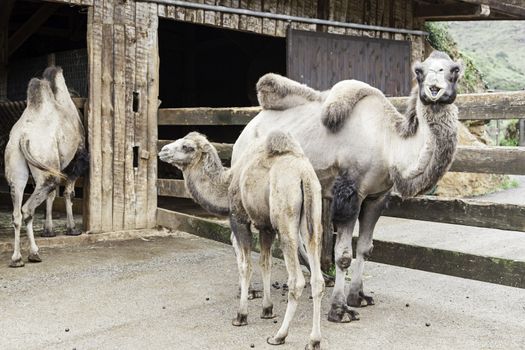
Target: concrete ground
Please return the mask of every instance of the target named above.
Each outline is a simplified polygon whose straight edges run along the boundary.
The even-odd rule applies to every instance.
[[[8,269],[9,253],[0,253],[0,349],[251,349],[251,344],[256,349],[302,349],[307,341],[311,323],[310,288],[305,289],[289,336],[285,345],[278,347],[267,346],[265,339],[277,330],[284,312],[286,299],[281,290],[272,289],[278,324],[259,318],[261,299],[250,301],[248,327],[234,328],[230,323],[237,309],[237,271],[232,247],[183,233],[175,233],[166,237],[152,237],[123,241],[108,241],[61,248],[42,248],[42,264],[28,264],[22,269]],[[322,349],[523,349],[525,345],[525,291],[519,289],[372,263],[368,263],[365,272],[365,289],[374,295],[378,305],[361,309],[361,320],[347,324],[334,324],[326,321],[330,288],[323,302]],[[286,276],[282,261],[274,259],[273,281],[285,282]],[[256,267],[255,280],[259,279]]]

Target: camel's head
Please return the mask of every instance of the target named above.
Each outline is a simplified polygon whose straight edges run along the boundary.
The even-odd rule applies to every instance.
[[[454,62],[446,53],[439,51],[434,51],[425,61],[416,63],[413,68],[414,72],[419,88],[419,98],[425,104],[450,104],[454,102],[457,94],[457,80],[461,77],[463,70],[461,62]]]
[[[200,160],[203,154],[209,151],[211,145],[205,136],[197,132],[191,132],[183,138],[177,140],[163,147],[158,155],[161,160],[177,167],[182,170],[186,169],[189,165],[196,164]]]

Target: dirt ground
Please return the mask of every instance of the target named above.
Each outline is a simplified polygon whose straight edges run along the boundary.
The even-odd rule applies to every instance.
[[[278,329],[287,301],[281,290],[272,289],[278,324],[259,318],[261,299],[250,301],[248,327],[234,328],[230,323],[237,309],[237,270],[233,252],[230,246],[183,233],[177,233],[167,237],[150,237],[116,242],[109,241],[64,248],[42,248],[42,264],[28,264],[22,269],[8,269],[9,253],[0,253],[0,349],[253,349],[302,349],[306,343],[311,325],[310,288],[305,289],[286,344],[279,347],[270,347],[264,340]],[[334,324],[326,321],[331,287],[323,300],[322,349],[523,349],[525,342],[525,291],[519,289],[372,263],[368,263],[365,272],[365,289],[374,295],[378,305],[360,309],[361,320],[347,324]],[[273,281],[286,282],[286,276],[282,261],[274,259]],[[255,280],[259,279],[256,267]]]

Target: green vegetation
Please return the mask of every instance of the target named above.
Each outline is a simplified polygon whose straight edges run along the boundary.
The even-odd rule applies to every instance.
[[[460,82],[458,91],[461,93],[467,93],[480,92],[485,90],[486,86],[481,73],[478,69],[476,63],[472,57],[459,50],[457,44],[449,33],[447,24],[438,22],[427,22],[424,29],[430,33],[428,40],[431,46],[437,50],[443,51],[449,54],[454,59],[459,59],[463,61],[464,68],[465,68],[463,77]]]
[[[457,43],[459,49],[474,60],[489,88],[497,90],[520,90],[525,88],[525,21],[516,21],[470,22],[459,22],[437,23],[431,25],[437,25],[445,29]]]
[[[519,126],[518,119],[515,119],[508,121],[504,127],[502,128],[504,129],[503,138],[502,138],[498,141],[498,145],[503,146],[518,146],[519,144]]]
[[[509,178],[511,177],[506,176],[503,182],[500,187],[500,189],[505,190],[506,190],[519,187],[519,182],[515,179]]]

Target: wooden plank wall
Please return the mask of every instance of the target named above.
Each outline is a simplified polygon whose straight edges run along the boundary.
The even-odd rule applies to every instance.
[[[308,0],[302,1],[280,0],[222,0],[216,1],[194,0],[188,2],[214,4],[229,7],[304,17],[327,19],[337,21],[409,29],[422,29],[423,22],[413,18],[413,1],[395,0]],[[220,13],[186,8],[168,5],[159,5],[159,16],[177,20],[251,32],[273,36],[286,37],[286,32],[289,25],[286,21],[257,18],[250,16]],[[327,26],[320,26],[302,23],[292,23],[290,28],[311,31],[323,31],[331,33],[399,40],[408,40],[412,42],[412,61],[423,59],[424,49],[424,38],[415,35],[401,34]],[[327,2],[329,7],[326,11],[320,10]]]
[[[158,89],[158,53],[157,30],[158,24],[157,5],[132,1],[92,0],[93,4],[88,13],[88,49],[90,73],[90,89],[87,118],[88,134],[91,156],[87,193],[89,203],[85,219],[86,229],[91,232],[101,232],[155,227],[157,199],[156,193],[157,167],[156,161]]]

